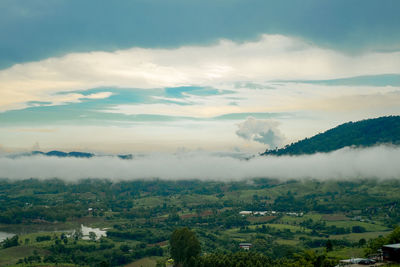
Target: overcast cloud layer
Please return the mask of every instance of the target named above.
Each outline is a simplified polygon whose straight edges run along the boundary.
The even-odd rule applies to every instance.
[[[400,166],[398,162],[400,155],[400,147],[377,146],[372,148],[358,149],[345,148],[331,153],[299,156],[269,157],[257,157],[250,160],[242,160],[228,155],[201,153],[159,154],[149,155],[132,160],[123,160],[113,157],[99,157],[88,159],[44,157],[43,156],[12,158],[4,156],[0,157],[0,177],[15,179],[39,178],[43,179],[52,178],[59,178],[69,181],[76,181],[83,178],[102,178],[114,180],[130,180],[156,178],[172,180],[189,179],[214,180],[228,181],[262,177],[284,179],[301,179],[305,178],[326,179],[344,179],[365,178],[396,179],[400,178]]]
[[[329,1],[313,0],[248,0],[244,1],[230,0],[194,0],[190,1],[178,0],[134,0],[124,1],[84,0],[59,0],[55,1],[41,0],[1,0],[0,5],[0,36],[1,42],[0,59],[0,68],[20,62],[32,61],[73,52],[100,50],[110,51],[134,46],[149,47],[174,47],[188,44],[209,43],[221,38],[240,40],[250,40],[262,33],[284,33],[296,36],[301,36],[320,44],[348,51],[357,51],[369,49],[388,49],[399,48],[400,34],[398,30],[400,23],[398,12],[400,5],[399,0],[358,0],[354,1],[342,0]]]
[[[87,53],[73,53],[57,58],[51,58],[36,62],[17,64],[10,68],[0,71],[0,85],[1,89],[0,111],[24,107],[27,102],[32,101],[49,102],[55,104],[78,101],[83,95],[73,93],[67,94],[65,92],[108,86],[145,89],[191,85],[210,86],[217,86],[223,83],[232,83],[242,81],[260,82],[267,80],[320,79],[332,79],[363,75],[372,75],[392,73],[400,74],[400,52],[396,51],[388,53],[376,52],[371,52],[358,55],[349,55],[333,50],[322,48],[296,38],[280,35],[263,35],[258,41],[238,43],[228,40],[221,40],[217,44],[209,46],[184,46],[174,49],[158,49],[134,48],[112,52],[94,51]],[[96,98],[107,98],[109,94],[92,96]]]

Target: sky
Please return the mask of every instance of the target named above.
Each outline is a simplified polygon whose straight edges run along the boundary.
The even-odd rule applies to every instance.
[[[43,150],[86,151],[104,153],[211,151],[258,153],[311,136],[345,122],[390,115],[400,115],[400,2],[396,0],[340,0],[332,1],[310,0],[201,0],[122,0],[114,1],[92,0],[83,1],[69,0],[0,0],[0,152]]]

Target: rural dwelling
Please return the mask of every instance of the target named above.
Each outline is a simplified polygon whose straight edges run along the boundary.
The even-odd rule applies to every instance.
[[[250,243],[241,243],[240,242],[239,247],[245,250],[249,250],[252,246],[252,244]]]
[[[347,267],[354,267],[359,266],[370,265],[374,264],[374,266],[378,266],[381,264],[375,265],[376,261],[372,259],[362,258],[353,258],[351,259],[341,260],[339,261],[339,265],[336,265],[336,267],[346,266]]]
[[[389,261],[400,262],[400,243],[396,243],[398,244],[394,244],[384,245],[382,248],[383,257],[384,261]]]
[[[239,214],[242,215],[250,215],[254,212],[250,211],[240,211]]]

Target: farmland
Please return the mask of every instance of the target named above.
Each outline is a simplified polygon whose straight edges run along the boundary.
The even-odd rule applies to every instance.
[[[334,261],[346,257],[364,256],[368,240],[389,234],[399,222],[400,213],[398,208],[400,183],[393,180],[382,181],[368,180],[326,182],[314,180],[292,181],[282,181],[266,179],[255,179],[250,183],[246,181],[233,182],[175,181],[152,180],[148,181],[112,182],[105,180],[83,180],[78,183],[70,184],[57,180],[41,181],[32,179],[12,182],[5,180],[0,182],[1,220],[0,231],[18,234],[18,246],[0,249],[0,265],[46,262],[46,266],[53,264],[105,264],[134,266],[138,264],[151,266],[169,259],[169,240],[172,232],[179,227],[188,227],[194,231],[199,239],[203,253],[234,253],[240,251],[239,242],[252,243],[251,251],[263,254],[275,260],[294,260],[293,255],[309,250],[324,254]],[[107,237],[83,240],[79,232],[81,225],[107,230]],[[334,245],[327,251],[327,242]]]

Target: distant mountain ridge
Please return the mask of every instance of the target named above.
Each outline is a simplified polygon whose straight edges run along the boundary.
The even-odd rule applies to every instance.
[[[329,152],[349,146],[362,147],[367,147],[380,144],[389,144],[400,145],[400,116],[388,116],[377,118],[345,123],[310,138],[306,138],[286,146],[283,148],[272,150],[267,150],[260,155],[292,155],[311,154],[321,152]]]
[[[64,157],[83,158],[89,158],[96,157],[97,155],[92,153],[84,152],[75,152],[77,151],[70,152],[66,152],[54,150],[52,151],[47,152],[37,151],[33,151],[32,150],[31,155],[39,155],[48,156],[59,157],[63,158]],[[118,158],[123,159],[132,159],[134,155],[130,154],[125,154],[127,155],[116,155]]]
[[[84,152],[68,152],[58,151],[54,150],[54,151],[45,152],[39,151],[32,151],[32,155],[40,155],[49,156],[64,157],[68,157],[85,158],[90,158],[96,155],[93,155],[95,154]]]

